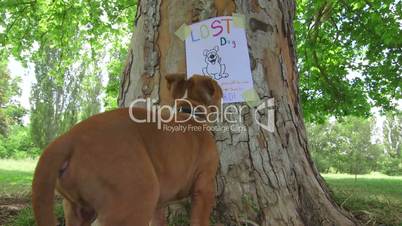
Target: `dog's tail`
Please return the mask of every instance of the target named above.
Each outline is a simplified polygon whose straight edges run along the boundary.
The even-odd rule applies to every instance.
[[[41,156],[35,171],[32,187],[32,202],[35,219],[38,226],[56,226],[56,219],[53,212],[55,191],[56,183],[58,176],[61,171],[62,166],[68,159],[72,152],[71,143],[67,135],[63,135],[47,147]]]

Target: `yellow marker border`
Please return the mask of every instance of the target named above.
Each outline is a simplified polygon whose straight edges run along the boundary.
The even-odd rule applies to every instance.
[[[246,19],[244,15],[242,14],[237,13],[233,13],[232,15],[233,21],[234,26],[238,28],[245,28],[246,26]]]
[[[181,25],[177,31],[176,29],[175,35],[181,39],[183,41],[185,41],[187,38],[191,33],[191,27],[185,23]]]
[[[249,107],[253,108],[257,106],[260,102],[260,99],[255,89],[253,88],[248,90],[247,90],[242,93],[242,95],[245,101]]]

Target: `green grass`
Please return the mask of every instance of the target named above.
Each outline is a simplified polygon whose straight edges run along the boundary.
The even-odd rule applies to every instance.
[[[37,160],[4,160],[0,159],[0,197],[15,197],[26,196],[30,193],[33,174],[33,172],[37,162]]]
[[[341,174],[325,174],[323,175],[333,192],[333,195],[338,204],[349,210],[361,220],[366,225],[384,225],[402,226],[402,177],[392,177],[380,174],[359,175],[356,182],[353,175]],[[35,160],[0,160],[0,198],[15,197],[20,197],[24,198],[29,197],[33,172],[37,161]],[[33,221],[32,212],[30,208],[26,208],[14,220],[10,225],[31,226]],[[58,215],[62,216],[60,204],[57,209]]]
[[[0,159],[0,199],[3,198],[21,199],[25,200],[30,198],[31,186],[33,176],[33,172],[37,163],[37,160],[8,160]],[[16,218],[11,221],[7,226],[31,226],[35,225],[32,209],[29,204],[29,207],[21,210]],[[59,222],[62,222],[63,211],[61,206],[59,202],[56,206],[56,214],[59,218]]]
[[[21,211],[16,218],[12,219],[12,221],[5,226],[36,226],[32,208],[30,207],[29,207],[22,210]],[[58,226],[64,226],[65,224],[63,216],[64,215],[62,205],[59,203],[55,205],[55,214],[59,223]]]
[[[365,225],[389,225],[402,226],[402,177],[388,176],[376,173],[375,174],[365,175],[358,175],[356,182],[354,176],[345,174],[325,174],[323,175],[332,191],[335,199],[338,204],[350,211],[362,221]]]

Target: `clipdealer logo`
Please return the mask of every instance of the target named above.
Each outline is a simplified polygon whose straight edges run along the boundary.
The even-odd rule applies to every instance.
[[[169,105],[156,105],[157,100],[148,99],[137,99],[130,104],[129,109],[129,116],[132,121],[138,123],[156,123],[158,129],[169,128],[165,125],[172,122],[178,124],[175,126],[183,132],[190,131],[198,131],[201,129],[193,128],[186,128],[182,125],[190,120],[194,120],[198,123],[215,124],[221,125],[226,124],[231,124],[230,128],[221,128],[218,126],[208,126],[210,127],[200,126],[204,129],[219,131],[233,130],[235,124],[236,125],[243,124],[243,111],[249,112],[250,108],[254,110],[254,121],[259,127],[269,132],[275,132],[275,102],[274,98],[267,99],[267,100],[254,107],[246,105],[227,104],[223,104],[219,107],[215,106],[206,107],[201,105],[193,106],[191,102],[186,99],[176,99],[173,106]],[[145,118],[143,117],[138,118],[134,113],[134,108],[138,106],[144,106],[147,110],[147,114]],[[177,113],[183,103],[187,106],[188,114],[184,118],[182,114],[179,118]],[[199,117],[200,114],[204,117]]]
[[[268,131],[272,133],[275,131],[275,99],[273,98],[269,98],[271,99],[268,99],[257,106],[254,113],[254,119],[257,124],[263,129]],[[267,118],[266,116],[267,121],[266,124],[264,124],[260,121],[261,119],[260,117],[258,120],[257,116],[260,114],[258,113],[264,110],[267,110]]]

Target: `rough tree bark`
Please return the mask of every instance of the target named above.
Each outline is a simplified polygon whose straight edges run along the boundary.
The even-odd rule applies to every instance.
[[[139,3],[134,32],[125,69],[123,73],[119,103],[121,107],[129,106],[130,102],[137,98],[150,97],[159,100],[160,104],[169,102],[164,76],[169,73],[186,72],[184,43],[173,34],[184,23],[189,24],[216,16],[231,15],[235,12],[246,16],[247,33],[254,85],[258,94],[261,99],[272,98],[276,99],[275,122],[276,132],[270,133],[259,128],[253,120],[253,109],[243,115],[246,132],[227,132],[215,134],[220,152],[220,169],[217,178],[217,205],[215,209],[215,217],[225,225],[256,225],[286,225],[356,225],[353,217],[339,208],[330,197],[328,190],[313,163],[309,154],[305,129],[300,104],[293,24],[296,3],[291,0],[142,0]]]

